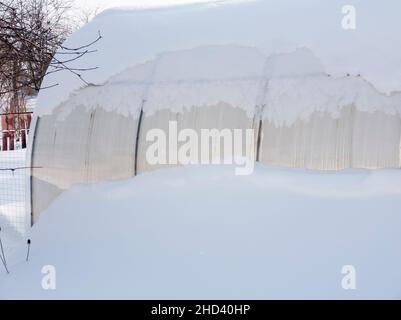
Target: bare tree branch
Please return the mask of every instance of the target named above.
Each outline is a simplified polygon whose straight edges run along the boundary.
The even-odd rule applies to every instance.
[[[64,71],[69,72],[78,77],[84,84],[88,85],[82,74],[87,71],[96,70],[96,65],[85,68],[72,67],[70,64],[89,54],[96,52],[91,47],[102,39],[100,32],[94,40],[87,44],[81,45],[75,48],[70,48],[63,46],[63,42],[73,29],[68,20],[68,13],[72,6],[73,0],[0,0],[0,101],[3,105],[4,111],[13,112],[24,111],[24,96],[33,94],[41,89],[51,88],[59,84],[42,87],[43,78],[47,75]]]

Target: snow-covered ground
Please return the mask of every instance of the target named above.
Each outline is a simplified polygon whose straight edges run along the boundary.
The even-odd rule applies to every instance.
[[[0,151],[0,226],[2,230],[0,234],[5,249],[8,253],[19,239],[20,241],[26,234],[29,223],[26,213],[26,176],[27,170],[22,168],[26,167],[25,158],[26,151],[23,149],[22,150],[6,151]],[[9,169],[18,169],[14,171]]]
[[[326,173],[264,167],[258,164],[254,174],[246,177],[235,176],[233,166],[198,166],[163,170],[141,175],[130,180],[75,187],[58,198],[43,215],[30,234],[32,243],[29,262],[24,262],[27,248],[25,240],[14,254],[8,257],[11,273],[0,275],[0,299],[17,298],[273,298],[401,298],[401,170],[368,171],[352,170],[335,173]],[[42,267],[51,265],[56,272],[56,290],[43,290],[42,285]],[[344,290],[342,268],[348,264],[355,268],[356,290]]]

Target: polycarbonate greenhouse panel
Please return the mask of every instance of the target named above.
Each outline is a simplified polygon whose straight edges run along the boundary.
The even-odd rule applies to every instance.
[[[62,120],[57,120],[57,114],[41,117],[37,126],[32,159],[32,200],[34,221],[60,193],[75,184],[88,183],[129,178],[135,175],[136,142],[138,129],[139,117],[125,116],[99,108],[89,112],[83,107],[75,110]],[[352,106],[343,109],[337,119],[326,113],[314,113],[306,120],[299,120],[290,126],[277,126],[266,119],[262,121],[260,137],[259,161],[267,165],[324,170],[338,170],[350,168],[364,168],[371,169],[400,167],[400,150],[401,120],[398,115],[390,115],[378,112],[374,113],[361,112]],[[165,134],[168,142],[171,122],[175,123],[178,132],[184,129],[193,129],[200,138],[202,129],[232,130],[239,129],[253,129],[255,134],[251,142],[243,135],[242,156],[252,148],[257,152],[259,122],[240,109],[222,103],[215,106],[195,107],[182,113],[163,110],[142,117],[138,140],[137,174],[181,164],[169,162],[168,154],[166,164],[149,164],[146,154],[152,142],[147,140],[147,133],[153,129],[161,129]],[[220,142],[224,148],[224,141],[218,136],[211,140],[208,152],[210,160],[220,158],[220,164],[224,162],[222,149],[212,149]],[[201,163],[201,152],[200,147],[198,163]]]

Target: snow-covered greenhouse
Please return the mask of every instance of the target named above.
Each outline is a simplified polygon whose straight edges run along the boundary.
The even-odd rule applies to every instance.
[[[384,6],[372,16],[361,10],[356,25],[347,25],[347,15],[355,14],[351,9],[343,11],[342,2],[336,1],[325,2],[308,0],[299,5],[294,1],[247,1],[229,1],[156,9],[113,9],[101,14],[67,41],[67,46],[76,47],[89,42],[100,32],[103,38],[95,44],[97,51],[74,62],[76,68],[99,67],[85,74],[86,85],[73,73],[59,73],[47,76],[44,86],[60,85],[49,90],[43,90],[39,97],[30,149],[31,177],[31,210],[34,222],[56,197],[75,184],[128,178],[169,164],[151,165],[146,158],[146,151],[151,143],[146,137],[150,129],[161,129],[168,133],[171,121],[176,121],[178,130],[188,128],[200,133],[201,129],[253,129],[254,138],[244,143],[244,150],[253,150],[257,161],[269,165],[324,170],[339,170],[349,168],[399,168],[401,164],[400,153],[401,121],[401,78],[397,72],[401,66],[400,46],[395,43],[401,33],[397,19],[387,19],[389,12]],[[319,8],[319,15],[308,9],[308,2]]]

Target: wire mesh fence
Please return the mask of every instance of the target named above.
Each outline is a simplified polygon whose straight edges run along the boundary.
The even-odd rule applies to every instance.
[[[27,233],[30,224],[30,218],[27,213],[26,206],[28,193],[27,186],[27,178],[30,170],[26,164],[26,149],[31,115],[27,113],[10,116],[6,115],[1,115],[0,139],[0,226],[2,230],[1,234],[3,242],[6,244],[6,248],[10,248]],[[14,120],[11,126],[7,122],[7,118]],[[15,118],[19,122],[16,126]]]

